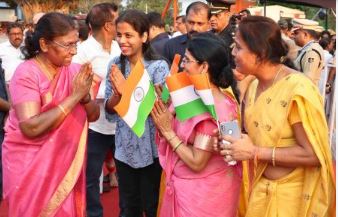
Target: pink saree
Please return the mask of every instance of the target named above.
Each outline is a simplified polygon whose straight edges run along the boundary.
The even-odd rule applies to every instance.
[[[85,216],[85,160],[87,133],[87,117],[83,106],[79,104],[72,110],[58,127],[36,138],[29,138],[23,135],[19,127],[19,121],[14,108],[21,103],[39,103],[42,112],[52,109],[71,93],[73,76],[79,71],[79,65],[73,64],[63,68],[53,81],[48,80],[36,63],[32,60],[28,60],[18,67],[9,87],[13,106],[10,112],[5,128],[5,139],[3,143],[3,164],[4,198],[9,202],[9,217],[34,217],[38,216],[77,217]]]
[[[228,166],[221,155],[214,153],[210,159],[206,167],[201,172],[197,173],[193,171],[182,162],[163,137],[162,139],[157,133],[157,139],[160,163],[166,175],[166,186],[162,202],[160,213],[159,217],[190,217],[194,216],[203,217],[235,217],[237,212],[242,174],[241,173],[241,164],[239,163],[235,166]],[[209,114],[203,114],[180,123],[177,119],[173,120],[174,129],[180,139],[186,144],[193,144],[196,132],[211,135],[212,131],[217,128],[215,123]],[[216,110],[220,121],[227,121],[237,117],[237,105],[233,99],[228,96],[220,102],[216,102]]]

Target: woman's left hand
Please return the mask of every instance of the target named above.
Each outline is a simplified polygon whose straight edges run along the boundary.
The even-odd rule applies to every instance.
[[[172,134],[173,131],[171,123],[172,123],[173,116],[170,112],[167,107],[161,100],[157,100],[151,113],[151,115],[155,124],[157,128],[165,138],[169,137],[169,134]]]
[[[219,137],[218,141],[220,148],[221,149],[220,154],[226,156],[228,155],[232,158],[225,158],[226,161],[237,160],[241,161],[244,160],[254,159],[254,157],[257,152],[257,148],[253,143],[249,136],[246,134],[242,134],[241,138],[240,139],[236,139],[232,137],[227,135]],[[224,140],[230,143],[231,144],[224,144],[223,141]]]

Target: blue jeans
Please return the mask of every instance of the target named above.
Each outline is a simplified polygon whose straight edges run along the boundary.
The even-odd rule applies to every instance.
[[[101,174],[104,161],[108,152],[111,151],[114,153],[115,135],[107,135],[99,133],[89,129],[88,134],[88,145],[87,157],[86,180],[86,197],[87,207],[86,209],[88,217],[103,217],[103,208],[100,201],[100,192],[99,179]]]

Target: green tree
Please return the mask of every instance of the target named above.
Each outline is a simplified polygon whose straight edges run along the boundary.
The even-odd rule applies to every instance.
[[[34,14],[38,12],[61,12],[67,14],[72,14],[80,12],[87,13],[91,7],[95,4],[103,2],[113,2],[119,5],[122,0],[109,0],[111,1],[103,0],[6,0],[4,1],[13,7],[20,6],[22,9],[26,22],[31,22]]]
[[[161,13],[163,9],[165,4],[166,4],[167,0],[127,0],[127,8],[130,9],[137,9],[146,12],[155,11]]]
[[[79,13],[79,12],[87,14],[86,13],[96,4],[106,2],[110,2],[114,3],[120,6],[121,0],[109,0],[111,1],[103,0],[79,0],[79,3],[77,8],[73,11],[71,12],[75,13]]]
[[[6,2],[12,6],[20,6],[22,9],[25,19],[26,23],[31,21],[34,14],[38,12],[48,12],[55,11],[69,14],[68,13],[76,8],[79,2],[79,0],[57,0],[59,1],[51,0],[8,0],[4,1]]]

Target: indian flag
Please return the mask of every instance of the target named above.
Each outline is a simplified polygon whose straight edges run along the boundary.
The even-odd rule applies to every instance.
[[[138,61],[134,68],[131,72],[125,83],[123,92],[120,101],[114,108],[119,115],[127,124],[133,131],[139,138],[143,135],[145,128],[145,122],[153,107],[156,99],[155,90],[148,73],[144,67],[141,61]]]
[[[197,95],[199,95],[204,104],[207,108],[209,112],[213,117],[216,121],[217,120],[217,116],[216,112],[214,99],[212,94],[212,90],[211,90],[209,78],[207,73],[202,73],[198,74],[190,74],[189,76],[190,80],[194,86],[196,91]]]
[[[169,76],[172,75],[177,74],[179,69],[179,64],[181,57],[181,55],[177,54],[175,54],[174,59],[172,63],[170,71]],[[166,84],[163,87],[161,98],[165,103],[168,102],[170,94],[168,88]]]
[[[181,121],[183,121],[198,115],[209,111],[207,107],[204,104],[201,98],[195,91],[194,85],[190,80],[186,72],[182,72],[177,74],[172,75],[166,78],[166,83],[170,92],[171,99],[176,112],[176,117]]]

